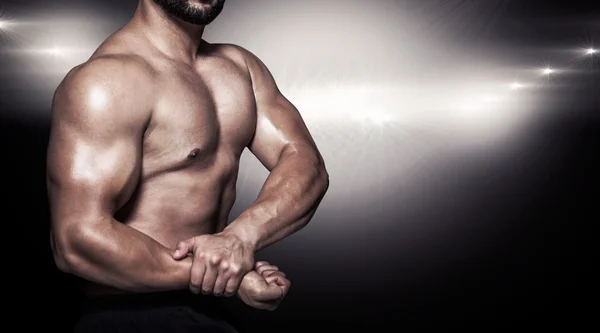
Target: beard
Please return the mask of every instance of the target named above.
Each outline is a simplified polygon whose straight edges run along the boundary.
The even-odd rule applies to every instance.
[[[152,0],[156,3],[167,13],[186,22],[197,25],[207,25],[214,21],[221,12],[224,6],[225,0],[200,0],[202,6],[196,6],[188,0]]]

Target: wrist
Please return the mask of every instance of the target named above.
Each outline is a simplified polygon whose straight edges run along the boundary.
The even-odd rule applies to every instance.
[[[166,249],[159,257],[160,264],[163,269],[164,278],[161,280],[169,283],[173,289],[188,289],[190,282],[190,273],[192,265],[192,257],[187,257],[180,260],[175,260],[172,255],[175,250]]]
[[[256,252],[258,240],[257,233],[253,231],[251,227],[242,226],[234,221],[228,227],[223,230],[220,234],[226,236],[230,236],[236,238],[242,245],[245,248],[252,251],[253,253]]]

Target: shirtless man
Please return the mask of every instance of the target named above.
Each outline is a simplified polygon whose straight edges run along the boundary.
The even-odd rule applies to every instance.
[[[124,297],[145,296],[143,303],[170,292],[182,291],[196,302],[237,295],[247,304],[256,308],[273,310],[289,289],[289,282],[277,267],[253,260],[256,252],[294,233],[309,222],[328,187],[328,176],[321,156],[298,111],[280,92],[265,65],[254,55],[238,46],[208,43],[202,39],[204,27],[217,17],[226,0],[139,0],[138,8],[129,23],[107,39],[87,62],[72,69],[57,89],[53,103],[47,174],[52,224],[51,242],[57,268],[87,281],[86,293],[90,298],[115,299],[114,303],[123,303]],[[166,326],[169,332],[211,327],[223,329],[222,322],[178,307],[106,314],[88,319],[81,329],[87,331],[109,327],[114,331],[135,327],[147,332]],[[271,171],[256,201],[231,223],[226,225],[236,194],[236,182],[241,153],[246,147]]]

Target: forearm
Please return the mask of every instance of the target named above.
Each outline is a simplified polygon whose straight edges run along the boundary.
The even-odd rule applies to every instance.
[[[301,150],[293,148],[283,151],[278,162],[269,175],[256,201],[225,229],[223,233],[230,233],[235,235],[258,251],[294,233],[305,226],[310,220],[316,211],[329,185],[328,176],[320,156],[312,149]]]
[[[54,252],[57,263],[64,271],[81,277],[87,280],[126,291],[137,292],[148,292],[187,289],[189,282],[189,275],[191,264],[191,260],[187,258],[183,260],[177,261],[172,258],[170,250],[146,235],[126,225],[120,223],[112,219],[110,223],[106,223],[101,227],[87,227],[68,234],[63,233],[62,239],[54,238]]]

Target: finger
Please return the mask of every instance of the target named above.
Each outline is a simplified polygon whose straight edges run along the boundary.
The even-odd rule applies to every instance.
[[[284,276],[283,272],[274,272],[269,275],[265,279],[268,284],[275,282],[278,286],[283,287],[288,286],[292,283]]]
[[[228,265],[222,263],[220,266],[219,272],[212,292],[214,296],[221,296],[224,294],[228,281],[230,278],[231,274],[228,270]]]
[[[272,274],[277,272],[279,271],[273,270],[266,270],[262,272],[261,276],[265,279]]]
[[[261,275],[263,275],[263,272],[266,271],[277,271],[280,269],[276,266],[272,265],[263,265],[261,266],[256,268],[255,270]]]
[[[193,251],[194,243],[194,238],[190,238],[190,239],[179,242],[173,255],[173,258],[177,260],[187,257],[187,254],[192,252]]]
[[[291,282],[289,279],[283,278],[279,278],[276,282],[278,285],[283,291],[283,296],[287,295],[288,292],[291,286]]]
[[[271,274],[271,275],[266,277],[265,279],[268,284],[274,283],[274,282],[278,285],[279,285],[278,281],[281,277],[276,274]]]
[[[229,297],[235,295],[240,287],[241,283],[241,279],[231,277],[228,281],[226,287],[225,286],[224,296]]]
[[[219,274],[219,266],[215,257],[206,265],[206,272],[205,272],[202,284],[202,294],[209,294],[213,292],[216,281]]]
[[[286,277],[286,274],[283,272],[276,270],[265,270],[262,275],[265,279],[269,276],[275,273],[277,273],[284,277]]]
[[[245,276],[241,275],[241,270],[239,266],[233,266],[229,268],[231,274],[229,279],[226,285],[224,294],[226,297],[230,297],[236,294],[238,290],[240,287],[242,280]]]
[[[266,261],[259,261],[255,263],[255,269],[256,269],[261,266],[264,265],[268,265],[270,264]]]
[[[203,260],[195,257],[191,267],[190,278],[190,283],[189,288],[192,293],[196,294],[200,293],[202,286],[203,281],[206,270],[206,266]]]
[[[278,272],[273,274],[266,278],[267,283],[270,283],[268,284],[274,283],[278,286],[283,290],[283,294],[286,295],[291,285],[291,281],[287,279],[281,274]]]

